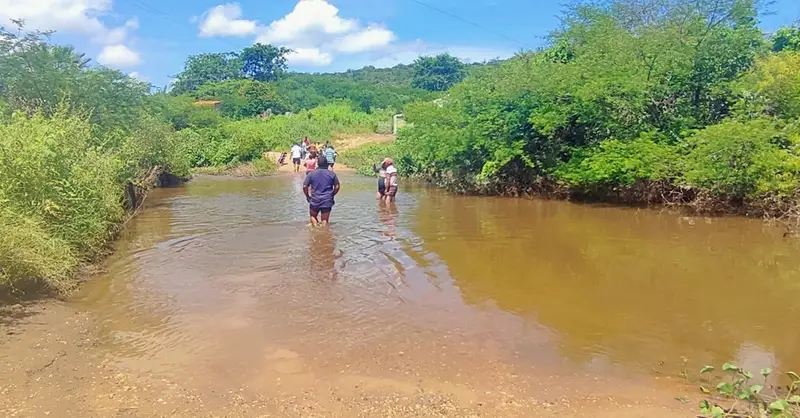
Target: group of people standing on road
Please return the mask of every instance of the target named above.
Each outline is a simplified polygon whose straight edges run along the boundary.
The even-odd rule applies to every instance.
[[[323,146],[312,143],[307,137],[299,144],[293,144],[290,151],[295,172],[299,172],[302,165],[306,168],[306,175],[317,168],[319,158],[323,156],[327,159],[328,169],[333,170],[335,165],[335,161],[337,154],[335,148],[326,141]]]
[[[306,167],[306,176],[303,183],[303,192],[309,205],[309,213],[312,226],[327,225],[335,202],[335,197],[340,190],[340,183],[338,177],[333,171],[337,154],[333,146],[326,142],[320,153],[319,146],[311,143],[307,137],[301,144],[294,144],[291,148],[291,154],[295,172],[300,172],[301,163]],[[385,158],[379,166],[373,165],[373,171],[378,174],[378,186],[377,199],[386,202],[394,202],[398,191],[398,171],[391,158]]]

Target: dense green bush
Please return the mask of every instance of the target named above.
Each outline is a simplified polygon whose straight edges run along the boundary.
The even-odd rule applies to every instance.
[[[568,162],[558,167],[554,173],[556,178],[563,181],[571,187],[588,188],[599,186],[631,186],[640,181],[670,181],[675,178],[676,174],[678,155],[674,146],[666,144],[655,135],[651,134],[645,134],[632,141],[622,141],[615,139],[604,140],[592,148],[576,151]]]
[[[116,181],[124,165],[118,157],[91,146],[91,126],[88,121],[79,117],[56,113],[51,119],[38,115],[29,118],[18,112],[10,124],[0,125],[0,154],[4,163],[0,166],[0,199],[7,201],[7,206],[18,213],[32,216],[45,222],[48,232],[63,240],[80,252],[89,252],[98,249],[107,239],[113,225],[121,220],[123,213],[120,203],[121,187]]]
[[[789,120],[800,118],[800,52],[787,51],[776,54],[772,54],[758,61],[753,71],[743,77],[737,86],[741,97],[735,108],[738,114],[745,116],[752,117],[764,114]]]
[[[522,53],[505,62],[476,70],[437,100],[408,106],[404,116],[414,126],[401,130],[394,152],[407,166],[408,171],[462,191],[502,192],[502,184],[517,191],[569,192],[614,197],[625,190],[650,185],[674,189],[683,199],[701,195],[746,205],[752,200],[789,202],[798,192],[796,145],[800,111],[800,55],[791,48],[794,31],[781,31],[782,53],[770,52],[772,42],[756,26],[758,11],[754,3],[733,0],[724,2],[679,0],[668,4],[656,1],[633,3],[620,0],[607,0],[570,6],[563,18],[564,25],[552,34],[549,47],[535,53]],[[650,199],[651,195],[639,193],[636,198]]]
[[[800,161],[789,149],[780,146],[781,134],[771,121],[764,118],[745,122],[732,120],[708,127],[687,138],[684,145],[689,149],[684,160],[684,171],[682,181],[687,185],[708,190],[716,195],[737,198],[753,198],[765,195],[775,195],[784,196],[794,194],[796,190],[800,173]]]
[[[33,282],[42,281],[54,289],[65,289],[69,287],[70,279],[73,269],[77,266],[78,260],[68,243],[48,232],[43,222],[34,217],[21,215],[5,205],[9,202],[0,200],[0,288],[13,288],[24,282]]]
[[[374,176],[373,165],[379,165],[386,157],[393,157],[398,154],[394,143],[389,142],[385,143],[374,143],[341,152],[337,158],[337,163],[341,163],[355,170],[360,174],[370,176]],[[405,167],[403,165],[403,161],[396,161],[400,170],[405,171]]]

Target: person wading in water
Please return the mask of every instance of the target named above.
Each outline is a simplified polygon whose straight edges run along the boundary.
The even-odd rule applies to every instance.
[[[308,175],[309,174],[317,168],[318,158],[318,156],[316,152],[311,152],[306,160],[304,164],[306,169],[306,174]]]
[[[379,167],[373,164],[373,170],[378,176],[378,186],[376,198],[380,200],[384,199],[386,190],[386,168],[384,163],[381,163]]]
[[[398,181],[398,172],[397,168],[393,164],[393,160],[390,158],[386,158],[383,163],[383,166],[385,166],[385,173],[386,191],[384,199],[388,202],[394,202],[397,194],[399,182]]]
[[[321,155],[318,159],[317,169],[309,173],[306,177],[303,184],[303,191],[309,204],[309,212],[312,227],[321,224],[324,226],[328,225],[332,208],[335,204],[334,197],[340,190],[340,185],[339,180],[336,174],[328,169],[328,163],[326,157]],[[321,213],[321,219],[317,218]]]

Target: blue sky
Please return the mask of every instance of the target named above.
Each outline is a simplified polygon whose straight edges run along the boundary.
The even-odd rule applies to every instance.
[[[558,25],[563,1],[525,0],[242,0],[235,2],[211,0],[0,0],[0,21],[7,22],[8,18],[25,18],[29,27],[56,30],[55,41],[74,45],[97,62],[125,71],[159,86],[167,84],[172,76],[180,71],[187,55],[205,52],[236,51],[257,41],[287,46],[298,51],[290,59],[290,68],[297,71],[320,72],[340,71],[370,65],[382,67],[411,62],[418,56],[449,52],[468,62],[507,57],[522,49],[536,48],[544,42],[543,37]],[[800,19],[800,0],[777,0],[771,7],[772,14],[762,16],[762,26],[767,32]]]

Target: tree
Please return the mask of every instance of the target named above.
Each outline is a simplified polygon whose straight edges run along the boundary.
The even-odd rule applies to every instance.
[[[412,82],[413,87],[420,88],[431,91],[443,91],[448,89],[464,79],[466,75],[465,65],[455,57],[448,54],[443,54],[433,57],[421,57],[416,60],[414,64],[414,72]]]
[[[278,47],[257,43],[250,47],[244,48],[240,56],[242,63],[242,72],[244,76],[251,78],[257,81],[267,82],[277,80],[279,77],[287,68],[286,57],[292,50],[284,47]]]
[[[773,44],[772,47],[773,51],[778,52],[785,50],[800,51],[800,26],[795,25],[795,26],[780,28],[774,35],[772,39]]]
[[[61,108],[80,109],[89,114],[94,126],[101,132],[112,126],[125,128],[131,126],[133,120],[139,116],[138,112],[149,89],[149,85],[137,81],[117,70],[101,67],[87,67],[88,59],[70,47],[48,44],[46,40],[50,33],[37,31],[25,32],[21,21],[17,21],[18,31],[14,32],[0,29],[0,84],[0,97],[13,109],[23,110],[28,113],[41,112],[48,117]]]
[[[282,114],[286,107],[282,102],[274,87],[267,83],[257,81],[247,80],[242,86],[239,91],[239,95],[246,99],[247,107],[242,116],[252,116],[259,115],[269,110],[274,114]]]
[[[282,98],[277,92],[273,84],[245,79],[231,79],[218,83],[209,83],[202,86],[194,93],[194,98],[204,100],[220,100],[222,104],[222,114],[227,117],[240,118],[257,116],[269,109],[274,113],[283,113],[287,108]]]
[[[177,95],[195,91],[202,85],[207,83],[218,82],[241,77],[242,62],[237,54],[230,52],[224,53],[207,53],[189,56],[185,64],[184,70],[175,77],[177,79],[172,90],[173,94]]]

